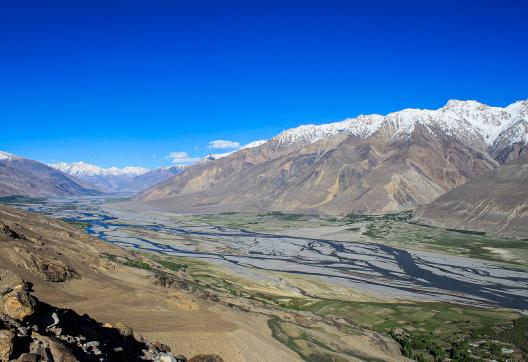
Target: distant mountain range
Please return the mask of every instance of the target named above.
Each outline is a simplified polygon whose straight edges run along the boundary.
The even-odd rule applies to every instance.
[[[81,180],[38,162],[4,152],[0,152],[0,196],[20,195],[40,197],[51,196],[68,196],[91,195],[99,194],[100,190],[93,186]]]
[[[169,178],[182,171],[182,166],[175,166],[163,167],[152,170],[140,167],[110,168],[103,168],[83,162],[67,163],[58,163],[48,165],[5,152],[0,151],[0,197],[4,196],[19,195],[36,197],[93,195],[106,193],[123,192],[137,193]]]
[[[129,192],[134,193],[142,191],[152,186],[169,178],[182,171],[182,166],[175,166],[163,167],[152,170],[140,167],[132,167],[118,168],[114,167],[108,168],[103,168],[80,161],[72,163],[63,163],[65,162],[50,164],[49,166],[87,182],[108,193],[117,192]]]
[[[488,106],[475,101],[452,100],[438,110],[408,109],[386,115],[367,115],[325,125],[306,125],[284,131],[265,143],[249,149],[243,149],[210,162],[201,162],[186,169],[174,177],[143,192],[138,199],[144,207],[176,211],[199,212],[271,210],[341,214],[356,212],[368,213],[391,212],[410,209],[430,202],[449,191],[493,170],[514,159],[516,150],[528,142],[528,101],[519,101],[504,108]]]

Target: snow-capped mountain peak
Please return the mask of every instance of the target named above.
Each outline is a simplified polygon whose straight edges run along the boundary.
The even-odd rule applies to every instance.
[[[450,136],[471,143],[485,142],[490,147],[498,142],[505,143],[528,142],[528,100],[518,101],[506,107],[492,107],[473,100],[464,101],[452,99],[448,101],[446,105],[437,110],[417,109],[406,109],[383,116],[375,114],[369,115],[363,115],[353,118],[349,118],[339,122],[317,125],[312,124],[304,125],[283,131],[269,141],[276,146],[284,146],[313,143],[341,133],[346,133],[361,138],[366,138],[382,128],[394,139],[410,136],[418,124],[430,129],[438,129]]]
[[[341,121],[327,124],[317,125],[312,124],[304,125],[284,131],[272,138],[270,142],[277,146],[287,146],[293,144],[308,144],[345,132],[360,137],[367,137],[379,129],[383,121],[383,116],[374,114],[372,115],[362,115],[355,118],[351,118]]]
[[[171,177],[183,169],[179,166],[173,166],[163,167],[151,170],[140,167],[130,167],[118,168],[116,167],[104,168],[84,162],[80,161],[79,162],[67,163],[62,162],[48,165],[73,176],[97,186],[101,190],[105,192],[139,192]]]
[[[142,175],[150,170],[145,168],[139,167],[130,167],[118,168],[116,167],[104,168],[81,161],[70,163],[61,162],[48,165],[61,171],[74,176],[122,176],[124,175],[135,176]]]
[[[524,117],[528,111],[528,99],[525,100],[520,100],[511,104],[504,108],[510,113],[515,114],[520,114],[524,113]]]

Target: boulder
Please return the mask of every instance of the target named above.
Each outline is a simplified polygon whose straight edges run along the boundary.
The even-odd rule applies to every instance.
[[[13,319],[22,321],[26,317],[31,315],[35,312],[34,307],[35,303],[33,298],[29,294],[26,288],[25,284],[20,284],[12,288],[14,289],[4,295],[1,301],[3,312]]]
[[[4,362],[8,361],[13,349],[13,343],[14,333],[8,330],[0,330],[0,361]]]
[[[115,328],[118,330],[121,335],[125,337],[132,336],[133,336],[133,329],[130,327],[126,325],[121,322],[117,322],[114,327]]]

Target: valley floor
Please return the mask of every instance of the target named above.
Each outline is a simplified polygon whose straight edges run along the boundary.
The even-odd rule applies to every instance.
[[[157,265],[190,275],[196,283],[192,292],[205,293],[228,308],[209,302],[204,305],[212,311],[193,314],[192,310],[174,314],[174,320],[152,318],[152,311],[132,310],[133,315],[121,317],[132,324],[139,317],[145,336],[178,345],[183,352],[199,346],[218,350],[229,360],[248,360],[257,355],[277,351],[279,360],[334,358],[346,360],[363,359],[394,360],[405,358],[399,353],[406,343],[412,344],[410,356],[417,353],[428,357],[432,352],[425,336],[435,332],[440,350],[453,350],[470,335],[486,339],[484,330],[497,327],[506,328],[528,310],[528,242],[485,235],[432,228],[413,223],[408,214],[377,216],[351,216],[341,219],[272,213],[197,215],[179,215],[163,213],[139,213],[109,199],[92,197],[83,199],[19,200],[16,206],[67,220],[106,241],[140,253],[153,263],[137,264],[113,255],[106,255],[109,260],[131,266],[138,274]],[[104,308],[92,308],[81,300],[72,300],[73,307],[102,319],[112,318],[104,315]],[[475,348],[475,354],[491,353],[491,347]],[[150,330],[148,319],[158,327]],[[154,299],[146,304],[159,305]],[[255,352],[263,344],[266,350]],[[211,334],[202,334],[205,327]]]

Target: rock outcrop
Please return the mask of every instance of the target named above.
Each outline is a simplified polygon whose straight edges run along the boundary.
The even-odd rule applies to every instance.
[[[75,269],[59,260],[50,256],[38,255],[27,250],[19,248],[15,248],[18,258],[16,259],[16,263],[24,268],[29,272],[46,281],[57,282],[61,282],[73,279],[79,279],[80,275]]]
[[[175,356],[170,352],[170,348],[163,348],[143,339],[136,339],[132,329],[122,323],[118,323],[114,327],[102,324],[85,315],[80,315],[70,309],[56,308],[40,301],[31,295],[29,286],[18,277],[14,272],[4,269],[0,269],[0,288],[2,292],[0,303],[0,361],[61,361],[65,362],[88,361],[170,361],[186,362],[186,358],[182,356]]]

